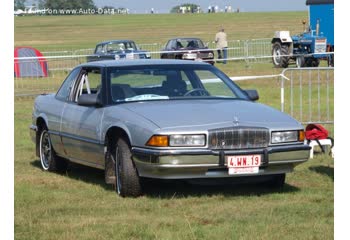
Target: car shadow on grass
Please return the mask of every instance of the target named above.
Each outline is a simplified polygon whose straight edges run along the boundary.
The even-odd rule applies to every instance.
[[[112,186],[105,183],[104,175],[104,171],[102,170],[73,163],[69,163],[67,171],[62,173],[54,173],[62,176],[71,178],[72,179],[85,182],[91,184],[99,185],[102,187],[107,190],[113,190]],[[31,162],[31,165],[40,169],[42,169],[41,165],[40,160],[36,160]]]
[[[310,169],[310,170],[320,174],[323,175],[327,176],[332,179],[333,182],[334,180],[334,169],[333,167],[325,166],[313,166],[308,168]]]
[[[257,180],[246,182],[246,179],[229,178],[225,179],[217,179],[195,180],[166,180],[168,181],[160,180],[148,180],[144,186],[144,190],[145,196],[153,198],[163,198],[167,199],[200,196],[209,196],[222,195],[226,197],[231,196],[259,196],[276,193],[287,193],[299,191],[299,188],[293,186],[286,183],[283,188],[272,187],[268,182],[264,182]]]
[[[214,179],[188,180],[166,180],[142,179],[143,192],[145,197],[170,199],[177,198],[221,195],[226,196],[258,196],[276,193],[289,193],[299,191],[299,188],[286,183],[283,188],[278,188],[270,186],[268,182],[263,180],[270,180],[252,177],[247,178],[236,178]],[[63,173],[56,173],[62,176],[92,184],[100,185],[103,188],[108,191],[114,191],[114,186],[106,184],[104,178],[104,171],[97,169],[72,163],[69,163],[68,170]],[[39,159],[30,163],[34,166],[41,169],[41,165]]]

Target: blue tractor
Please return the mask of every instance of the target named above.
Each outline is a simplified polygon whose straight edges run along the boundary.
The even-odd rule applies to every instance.
[[[272,58],[273,64],[277,67],[286,68],[291,63],[295,63],[297,67],[315,67],[319,66],[320,60],[324,59],[328,61],[328,66],[334,66],[334,41],[334,0],[307,0],[306,3],[309,7],[309,26],[306,28],[306,21],[303,21],[305,31],[298,35],[290,36],[289,31],[277,31],[272,41]]]

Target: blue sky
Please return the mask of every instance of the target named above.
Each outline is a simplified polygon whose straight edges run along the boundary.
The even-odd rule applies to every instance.
[[[105,6],[122,7],[129,8],[131,13],[145,13],[149,12],[152,7],[156,12],[161,13],[168,13],[172,7],[186,3],[192,3],[200,5],[203,10],[207,11],[209,5],[217,5],[220,9],[224,9],[225,6],[232,6],[233,10],[239,8],[241,12],[278,11],[306,11],[307,7],[305,4],[306,0],[94,0],[96,6],[101,7]],[[30,5],[37,0],[27,0],[25,5]]]
[[[129,8],[132,13],[144,13],[147,11],[149,12],[152,7],[154,8],[156,12],[164,13],[165,12],[169,12],[172,7],[178,5],[185,3],[192,3],[200,5],[202,9],[207,10],[209,5],[217,5],[219,8],[224,9],[225,5],[230,6],[235,9],[239,7],[241,11],[250,11],[248,12],[257,11],[303,11],[307,10],[306,0],[230,0],[232,1],[224,0],[149,0],[145,1],[135,0],[94,0],[95,4],[100,7],[107,5],[117,7],[122,7]]]

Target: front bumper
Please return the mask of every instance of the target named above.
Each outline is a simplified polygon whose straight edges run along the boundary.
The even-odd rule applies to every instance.
[[[36,142],[36,134],[38,129],[37,126],[33,125],[32,124],[29,128],[29,134],[31,139],[35,144]]]
[[[223,150],[219,151],[207,150],[157,150],[133,147],[132,152],[133,160],[136,165],[138,172],[141,177],[157,178],[162,179],[178,179],[201,178],[214,178],[242,176],[270,175],[291,172],[295,166],[308,160],[310,148],[308,145],[291,145],[287,146],[269,147],[265,149],[243,150],[234,151],[230,150]],[[225,156],[232,155],[248,155],[251,154],[262,154],[262,163],[259,168],[259,172],[255,174],[245,174],[229,175],[225,160]]]

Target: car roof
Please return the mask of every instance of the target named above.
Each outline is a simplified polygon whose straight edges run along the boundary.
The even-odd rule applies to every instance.
[[[126,40],[107,40],[96,44],[98,45],[102,45],[111,43],[115,43],[130,42],[134,42],[133,40],[129,40],[125,39]]]
[[[176,40],[180,39],[185,40],[199,40],[203,41],[199,38],[193,37],[176,37],[178,38],[173,38],[168,40]]]
[[[162,65],[180,65],[178,64],[185,65],[210,65],[210,64],[203,62],[194,61],[182,60],[177,60],[171,59],[167,60],[163,59],[141,59],[137,60],[106,60],[90,62],[79,65],[81,67],[89,67],[87,66],[94,67],[116,67],[121,66],[119,67],[132,66],[143,66]]]

